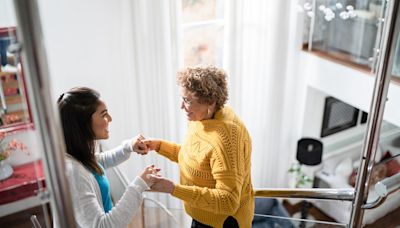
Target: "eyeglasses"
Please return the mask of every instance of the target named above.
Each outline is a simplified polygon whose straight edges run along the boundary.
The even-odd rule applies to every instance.
[[[185,106],[191,106],[193,104],[193,100],[190,100],[184,97],[182,97],[182,102],[183,102]]]

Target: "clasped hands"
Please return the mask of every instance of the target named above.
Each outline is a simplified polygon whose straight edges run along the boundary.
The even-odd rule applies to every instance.
[[[160,175],[159,172],[161,169],[153,165],[146,167],[140,176],[153,191],[163,192],[168,193],[172,193],[175,187],[174,182]],[[154,150],[158,150],[160,146],[160,140],[152,139],[145,139],[141,134],[137,136],[132,140],[132,147],[135,152],[142,155],[146,155],[149,151]]]
[[[132,147],[135,152],[139,154],[144,155],[148,154],[149,151],[154,150],[159,150],[161,141],[158,139],[146,139],[142,134],[138,134],[132,141]]]

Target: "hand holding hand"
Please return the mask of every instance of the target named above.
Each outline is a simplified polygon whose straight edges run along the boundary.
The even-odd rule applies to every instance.
[[[157,177],[161,176],[157,173],[160,171],[160,168],[157,168],[153,165],[146,167],[143,171],[140,176],[146,183],[150,188],[154,183],[157,180],[152,177]]]
[[[150,178],[152,179],[153,183],[152,187],[151,185],[151,190],[157,191],[159,192],[170,193],[170,194],[174,191],[175,187],[175,183],[170,180],[160,176],[161,175],[151,175]]]
[[[151,139],[144,139],[142,142],[145,144],[148,149],[149,150],[153,150],[158,151],[160,148],[161,140],[159,139],[149,138]]]
[[[144,136],[141,134],[140,134],[133,138],[132,143],[132,147],[135,152],[139,154],[143,155],[147,154],[149,150],[147,146],[143,141],[144,140],[145,140]]]

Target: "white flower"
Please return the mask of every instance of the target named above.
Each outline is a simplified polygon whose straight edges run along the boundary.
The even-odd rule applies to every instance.
[[[346,20],[350,17],[349,16],[348,12],[343,11],[343,13],[342,11],[339,15],[341,19]]]
[[[307,11],[311,10],[312,8],[312,7],[311,3],[307,2],[305,4],[304,2],[303,8]]]
[[[336,5],[335,5],[337,9],[342,9],[343,7],[344,6],[340,3],[336,3]]]
[[[350,18],[353,18],[357,16],[357,13],[353,10],[351,11],[349,11],[348,14]]]

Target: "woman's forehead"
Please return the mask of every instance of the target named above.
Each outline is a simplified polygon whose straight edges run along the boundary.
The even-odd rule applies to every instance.
[[[96,109],[96,111],[102,111],[106,109],[107,109],[107,107],[104,101],[100,100],[99,99],[98,105]]]

